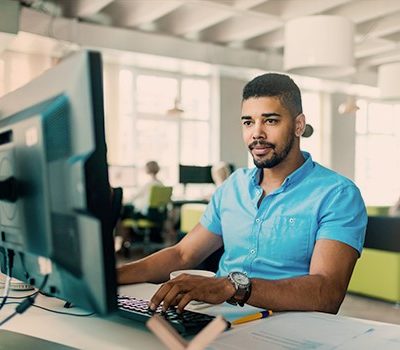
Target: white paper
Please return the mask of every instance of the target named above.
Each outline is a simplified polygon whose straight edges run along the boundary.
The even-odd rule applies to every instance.
[[[225,349],[233,350],[240,349],[264,350],[269,349],[275,350],[308,349],[342,349],[400,349],[400,326],[377,326],[373,323],[364,322],[354,319],[321,313],[293,312],[274,315],[266,319],[247,323],[223,334],[206,349],[212,350]]]

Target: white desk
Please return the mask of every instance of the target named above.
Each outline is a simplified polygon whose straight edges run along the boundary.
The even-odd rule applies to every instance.
[[[16,316],[3,326],[3,329],[25,334],[82,349],[165,349],[159,340],[142,324],[115,316],[105,318],[100,318],[96,316],[84,317],[76,317],[51,313],[37,308],[31,307],[26,313]],[[201,309],[197,306],[197,310],[212,314],[223,314],[226,318],[231,320],[242,315],[246,312],[255,312],[255,308],[250,307],[240,308],[225,304]],[[157,288],[157,285],[147,284],[122,287],[120,293],[148,299]],[[67,312],[82,313],[86,312],[77,308],[67,309],[63,308],[63,302],[54,298],[47,298],[40,295],[36,298],[37,304],[52,309]],[[391,334],[400,336],[400,326],[380,324]],[[0,313],[1,320],[14,311],[15,305],[6,305]],[[365,321],[346,318],[353,322],[355,326]],[[264,320],[256,321],[254,323],[268,322],[269,318]],[[323,315],[318,313],[304,313],[304,315],[310,314]],[[302,317],[298,317],[300,325]],[[338,320],[345,318],[337,316]],[[249,327],[250,323],[243,326]],[[330,314],[327,318],[333,318]],[[377,324],[375,321],[370,324]]]

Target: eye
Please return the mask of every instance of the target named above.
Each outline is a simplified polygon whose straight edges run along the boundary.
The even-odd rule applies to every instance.
[[[266,119],[265,122],[267,125],[276,125],[279,121],[276,119]]]
[[[246,120],[241,123],[246,126],[250,126],[252,123],[252,121],[248,120]]]

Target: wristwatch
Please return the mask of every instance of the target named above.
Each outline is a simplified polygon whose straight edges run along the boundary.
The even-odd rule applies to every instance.
[[[231,298],[227,300],[227,302],[234,305],[238,305],[242,306],[246,303],[250,296],[251,292],[251,281],[246,274],[239,272],[230,272],[228,275],[228,279],[232,284],[236,290],[235,294]]]

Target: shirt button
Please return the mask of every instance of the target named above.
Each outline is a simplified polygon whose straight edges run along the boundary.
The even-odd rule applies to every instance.
[[[256,220],[256,223],[260,223],[261,221],[258,217]]]
[[[295,219],[294,218],[290,218],[289,221],[289,223],[293,224],[295,221]]]
[[[255,254],[255,250],[253,249],[251,249],[250,252],[251,254]]]

